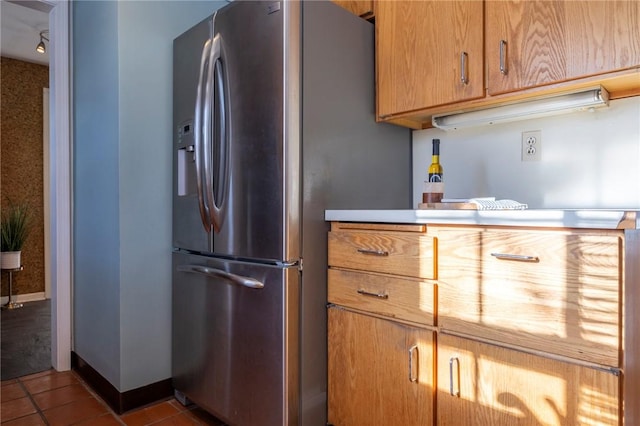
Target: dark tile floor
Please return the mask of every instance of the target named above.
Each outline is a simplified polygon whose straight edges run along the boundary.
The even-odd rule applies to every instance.
[[[34,301],[24,303],[22,308],[6,310],[2,309],[0,315],[0,373],[1,381],[29,375],[46,370],[51,367],[51,351],[50,347],[51,337],[51,300]]]
[[[225,426],[221,422],[199,408],[195,407],[186,408],[173,398],[169,399],[119,415],[115,414],[83,381],[74,371],[59,372],[52,369],[43,372],[8,380],[2,381],[0,391],[1,402],[0,411],[1,426],[23,426],[50,425],[54,426],[85,425],[95,426],[122,425],[138,426],[149,425],[163,426],[168,425],[204,425]]]

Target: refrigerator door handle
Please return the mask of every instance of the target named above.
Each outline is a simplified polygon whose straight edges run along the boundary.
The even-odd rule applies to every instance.
[[[213,227],[216,232],[219,231],[219,225],[212,220],[213,216],[212,211],[214,207],[212,170],[213,142],[212,131],[213,133],[213,122],[212,118],[213,112],[213,104],[212,100],[213,94],[213,86],[214,52],[216,45],[219,51],[219,44],[214,37],[211,41],[207,61],[208,65],[206,78],[205,89],[203,128],[204,139],[203,142],[203,150],[204,154],[203,163],[204,167],[205,195],[204,199],[205,205],[205,209],[208,215],[207,221]]]
[[[213,129],[213,125],[211,125],[211,139],[213,133],[217,132],[221,144],[225,144],[226,132],[225,100],[222,73],[222,66],[220,62],[221,56],[221,45],[220,36],[218,33],[213,39],[209,59],[209,82],[213,85],[215,90],[214,95],[219,102],[211,108],[216,108],[220,117],[218,129]],[[210,195],[208,208],[210,215],[210,222],[217,233],[222,225],[222,215],[220,205],[224,196],[223,194],[226,187],[226,181],[217,186],[221,189],[220,199],[216,200],[215,193],[213,187],[212,167],[208,163],[205,167],[208,194]],[[219,167],[216,178],[225,180],[227,171],[226,168],[226,153],[225,151],[226,145],[221,145],[220,149],[221,157]],[[212,139],[208,145],[209,149],[214,148]],[[207,96],[208,100],[212,103],[213,96]],[[212,161],[211,151],[207,158]]]
[[[216,278],[222,278],[234,284],[250,288],[259,289],[264,288],[264,283],[255,279],[234,274],[215,268],[199,265],[181,265],[177,267],[177,271],[182,272],[197,273]]]
[[[196,98],[194,125],[195,164],[198,200],[199,209],[202,223],[208,234],[211,230],[210,216],[207,205],[204,200],[204,192],[202,178],[203,178],[202,171],[202,142],[203,130],[206,135],[206,128],[203,127],[202,117],[203,103],[203,83],[205,75],[205,68],[211,47],[211,40],[207,40],[203,48],[201,58],[199,75]],[[204,99],[205,108],[206,110],[207,99]],[[206,111],[205,112],[205,122],[206,120]]]

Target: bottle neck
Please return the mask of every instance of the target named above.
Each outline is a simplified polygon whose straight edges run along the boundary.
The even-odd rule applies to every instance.
[[[438,164],[439,162],[439,155],[437,154],[433,154],[432,157],[432,163],[434,164]]]

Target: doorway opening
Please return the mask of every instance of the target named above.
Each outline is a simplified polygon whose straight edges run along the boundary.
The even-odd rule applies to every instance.
[[[51,297],[51,366],[60,371],[69,370],[71,366],[72,335],[71,330],[71,291],[72,287],[71,228],[72,182],[71,159],[71,113],[70,22],[70,2],[63,0],[9,1],[10,3],[47,13],[49,24],[49,38],[47,48],[49,55],[49,122],[51,131],[48,140],[44,140],[44,146],[48,148],[49,157],[43,169],[47,174],[43,180],[49,184],[45,197],[47,214],[43,217],[48,234],[45,238],[45,282],[49,280],[50,286],[45,285],[45,292],[49,292]]]

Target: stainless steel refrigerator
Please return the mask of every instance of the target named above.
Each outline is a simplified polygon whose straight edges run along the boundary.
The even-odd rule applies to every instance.
[[[231,3],[174,40],[174,84],[173,307],[173,383],[178,397],[194,402],[230,425],[257,426],[282,425],[325,425],[327,408],[326,259],[328,226],[324,220],[324,209],[411,208],[411,131],[392,125],[375,123],[374,26],[327,1],[239,2]]]

